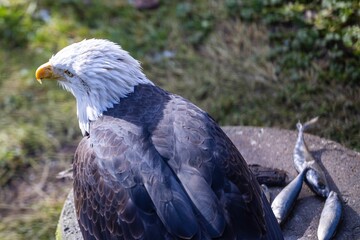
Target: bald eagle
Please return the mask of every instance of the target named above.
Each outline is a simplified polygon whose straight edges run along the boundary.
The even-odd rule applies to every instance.
[[[154,85],[143,73],[139,63],[118,45],[107,40],[91,39],[72,44],[64,48],[36,70],[36,79],[40,82],[45,79],[56,80],[67,90],[75,96],[80,129],[84,135],[75,152],[73,167],[74,181],[73,186],[77,218],[84,239],[276,239],[283,239],[281,231],[267,201],[263,195],[257,182],[239,151],[218,125],[207,113],[184,98],[166,91]]]

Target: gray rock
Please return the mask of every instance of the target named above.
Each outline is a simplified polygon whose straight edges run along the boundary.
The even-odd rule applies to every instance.
[[[309,134],[305,134],[305,140],[311,152],[321,165],[325,166],[327,179],[330,185],[330,189],[335,191],[339,194],[343,201],[343,220],[336,235],[336,239],[360,239],[360,153],[352,151],[335,142],[317,137]],[[293,162],[293,150],[296,140],[297,132],[293,131],[265,128],[243,127],[223,127],[224,130],[239,149],[249,164],[259,164],[263,166],[282,169],[288,172],[291,181],[297,174]],[[324,204],[324,200],[316,195],[305,185],[304,185],[292,213],[282,227],[284,233],[285,239],[289,240],[296,239],[318,239],[316,234],[320,216]],[[66,201],[59,221],[58,236],[61,235],[63,239],[82,239],[78,226],[75,214],[72,191],[71,191]],[[280,188],[271,188],[273,198],[280,190]]]
[[[64,204],[59,221],[57,228],[56,239],[59,240],[79,240],[83,239],[77,220],[74,203],[74,198],[72,189],[71,189]]]

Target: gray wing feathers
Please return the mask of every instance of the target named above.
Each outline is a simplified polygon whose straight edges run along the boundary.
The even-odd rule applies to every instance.
[[[146,159],[151,161],[142,163],[140,173],[143,179],[144,185],[155,207],[157,213],[167,229],[171,233],[175,236],[185,238],[187,239],[193,237],[198,231],[197,221],[192,208],[191,202],[188,197],[184,192],[183,188],[167,165],[154,149],[150,149]]]
[[[244,226],[248,224],[255,226],[248,236],[257,237],[264,233],[265,225],[260,192],[256,183],[248,169],[244,160],[236,148],[211,118],[204,112],[190,103],[180,98],[175,97],[165,108],[164,112],[171,112],[170,116],[165,115],[159,124],[160,128],[155,129],[152,136],[152,141],[161,155],[167,156],[169,165],[178,178],[199,215],[199,221],[204,229],[212,238],[221,236],[224,232],[227,224],[232,225],[232,230],[227,227],[228,231],[238,232],[240,228],[248,229]],[[160,136],[173,144],[166,144],[164,140],[160,140]],[[225,189],[227,185],[233,185],[233,188]],[[242,218],[231,218],[231,214]],[[247,214],[234,214],[239,211]],[[233,204],[234,200],[242,203]],[[229,180],[235,183],[236,187],[232,184]],[[171,108],[172,111],[165,111]],[[160,147],[156,144],[160,142]]]
[[[226,221],[224,215],[223,208],[220,203],[219,200],[209,185],[197,170],[186,165],[177,175],[180,180],[196,209],[201,214],[204,219],[204,224],[208,234],[212,237],[220,237],[223,232],[225,228]]]

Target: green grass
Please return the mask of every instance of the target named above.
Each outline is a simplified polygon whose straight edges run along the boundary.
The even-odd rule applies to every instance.
[[[353,81],[351,85],[334,78],[337,68],[324,71],[319,62],[309,62],[300,68],[292,68],[296,64],[301,65],[308,55],[291,54],[279,60],[283,53],[269,40],[273,33],[261,22],[243,22],[237,14],[236,8],[229,8],[235,1],[163,1],[158,9],[150,11],[136,11],[124,1],[110,2],[91,1],[90,5],[80,0],[54,1],[27,1],[17,0],[10,6],[0,5],[0,57],[5,60],[0,65],[0,105],[2,112],[0,123],[0,186],[6,186],[22,179],[24,174],[41,174],[41,166],[46,163],[71,162],[70,152],[64,157],[64,150],[77,144],[80,134],[76,117],[75,101],[71,95],[60,88],[53,81],[39,85],[33,76],[36,68],[64,46],[85,38],[106,38],[118,43],[140,61],[147,76],[158,85],[170,91],[186,97],[207,111],[222,125],[250,125],[294,129],[298,120],[304,121],[316,116],[322,117],[314,134],[339,142],[352,149],[360,150],[360,93],[359,82]],[[23,200],[28,209],[24,215],[6,213],[0,223],[0,239],[47,239],[53,237],[63,197],[56,199],[27,203],[28,198]],[[39,13],[46,8],[50,21],[41,20]],[[164,51],[170,51],[174,56],[162,58]],[[280,60],[290,65],[291,71]],[[50,183],[56,184],[58,180],[51,179]]]
[[[10,240],[15,239],[19,240],[26,239],[37,239],[42,240],[55,239],[55,232],[57,223],[59,218],[59,214],[63,205],[62,201],[44,200],[39,203],[31,206],[27,210],[22,213],[17,213],[7,217],[2,220],[0,224],[0,239],[5,240]]]

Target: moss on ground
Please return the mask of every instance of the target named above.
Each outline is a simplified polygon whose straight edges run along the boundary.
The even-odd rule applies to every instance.
[[[0,239],[5,240],[11,240],[16,239],[20,240],[24,239],[32,239],[47,240],[55,238],[56,225],[58,221],[59,217],[59,213],[63,205],[63,201],[42,201],[38,204],[33,205],[28,209],[22,213],[18,213],[7,217],[2,219],[0,223]]]

